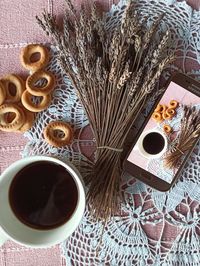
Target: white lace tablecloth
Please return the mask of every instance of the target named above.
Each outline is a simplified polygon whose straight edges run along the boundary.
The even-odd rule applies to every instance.
[[[142,265],[166,266],[185,265],[200,265],[200,147],[199,143],[183,172],[182,176],[169,192],[159,192],[128,176],[124,175],[120,190],[126,200],[122,203],[122,217],[114,216],[106,225],[101,239],[103,224],[92,220],[88,206],[81,224],[72,236],[65,242],[61,246],[68,265],[86,266],[91,265]],[[22,155],[45,154],[56,156],[65,160],[72,160],[77,166],[81,159],[81,153],[88,158],[92,159],[94,142],[89,128],[87,119],[79,102],[75,92],[66,76],[61,71],[54,57],[55,50],[52,46],[53,60],[48,68],[57,76],[57,83],[52,104],[48,109],[38,115],[37,123],[26,135],[30,139]],[[149,26],[158,14],[166,13],[160,28],[170,28],[173,32],[173,39],[177,52],[177,62],[171,69],[182,71],[195,78],[200,80],[200,12],[194,10],[184,2],[180,2],[173,0],[137,0],[136,7],[141,18],[148,17]],[[55,148],[50,146],[43,140],[42,131],[44,126],[51,120],[62,120],[70,122],[75,128],[75,139],[69,148]],[[119,5],[113,6],[107,16],[107,22],[108,30],[113,28],[119,23],[127,1],[120,1]],[[170,73],[166,72],[164,78],[168,77]]]

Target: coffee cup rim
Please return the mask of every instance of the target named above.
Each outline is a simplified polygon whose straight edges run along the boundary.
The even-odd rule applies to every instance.
[[[143,156],[148,159],[153,159],[160,158],[167,150],[168,141],[167,138],[163,132],[156,128],[152,129],[150,129],[143,132],[140,137],[139,136],[137,148],[141,154]],[[156,154],[150,154],[147,152],[145,150],[142,146],[142,144],[141,144],[144,139],[148,134],[153,133],[155,133],[153,132],[158,133],[164,138],[165,143],[163,148],[162,151]],[[142,148],[142,152],[141,150]]]
[[[86,202],[85,196],[84,183],[82,179],[81,175],[74,165],[69,162],[64,162],[57,158],[44,155],[36,155],[25,158],[20,159],[13,163],[5,169],[5,171],[1,174],[0,179],[0,184],[4,180],[9,173],[17,166],[22,165],[21,169],[30,164],[36,162],[43,161],[47,161],[56,163],[65,167],[68,172],[72,175],[76,184],[78,192],[78,198],[77,205],[71,217],[64,224],[59,226],[55,228],[44,230],[34,229],[24,224],[19,220],[17,219],[19,223],[21,223],[24,227],[28,228],[33,231],[42,232],[52,232],[63,227],[63,233],[63,237],[58,239],[53,240],[46,243],[39,244],[35,243],[31,243],[31,241],[22,241],[19,239],[15,239],[13,235],[9,231],[3,223],[2,225],[2,221],[0,218],[0,223],[1,231],[10,239],[17,243],[31,247],[36,248],[42,248],[52,246],[57,244],[67,239],[75,230],[78,226],[83,216],[85,208],[85,200]],[[66,228],[64,228],[69,221],[74,217],[75,213],[78,213],[78,221],[74,224],[72,228],[68,230],[67,235],[65,233]],[[20,171],[19,168],[13,175],[10,179],[10,183],[8,187],[8,191],[11,183],[16,173]],[[14,215],[10,205],[9,207]],[[81,203],[80,200],[80,194],[81,196]]]

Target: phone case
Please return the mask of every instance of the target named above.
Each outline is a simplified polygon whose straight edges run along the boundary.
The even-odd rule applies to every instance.
[[[160,101],[167,90],[169,86],[170,83],[173,82],[188,92],[192,93],[196,96],[197,100],[200,95],[200,83],[183,74],[179,73],[178,72],[168,83],[165,92],[162,94],[156,102],[151,111],[149,115],[143,125],[140,129],[135,139],[133,144],[124,161],[123,165],[123,169],[136,178],[142,181],[152,187],[157,189],[158,190],[162,191],[166,191],[170,189],[170,188],[175,182],[181,173],[186,163],[198,141],[198,139],[197,139],[192,147],[188,152],[185,157],[181,165],[177,171],[173,179],[170,183],[149,172],[133,163],[127,160],[133,149],[133,146],[135,150],[135,145],[139,146],[139,151],[141,155],[146,157],[147,155],[143,153],[142,149],[139,145],[141,141],[139,140],[143,139],[143,145],[144,143],[145,136],[142,136],[144,132],[143,131],[148,123],[150,118],[152,117],[152,115],[155,111],[156,106],[160,103]],[[153,132],[151,132],[146,135],[150,136],[148,135]],[[155,134],[158,132],[154,132]],[[164,136],[162,136],[163,138],[164,140]]]

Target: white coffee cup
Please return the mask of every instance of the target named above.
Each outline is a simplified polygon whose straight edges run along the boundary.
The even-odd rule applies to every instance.
[[[140,154],[146,158],[149,159],[159,158],[167,151],[168,143],[167,137],[166,137],[164,133],[157,129],[151,129],[153,130],[144,131],[139,138],[136,144],[136,149],[139,150]],[[164,145],[162,149],[159,153],[153,154],[149,153],[144,149],[143,142],[146,136],[151,133],[156,133],[160,134],[163,138],[164,142]],[[156,143],[155,144],[156,146]]]
[[[83,182],[80,174],[76,168],[72,164],[68,162],[63,162],[55,158],[44,156],[33,156],[19,160],[12,164],[4,171],[0,177],[0,243],[1,246],[5,241],[9,239],[14,241],[20,244],[35,248],[48,247],[59,243],[63,241],[71,235],[75,230],[78,226],[83,216],[85,207],[85,194]],[[21,169],[30,164],[39,161],[46,161],[55,163],[60,165],[64,167],[70,173],[76,184],[78,192],[78,199],[76,208],[73,213],[69,220],[64,224],[60,226],[53,229],[45,230],[39,230],[31,228],[19,221],[19,220],[15,215],[12,210],[9,203],[9,191],[10,185],[12,181],[15,176]]]

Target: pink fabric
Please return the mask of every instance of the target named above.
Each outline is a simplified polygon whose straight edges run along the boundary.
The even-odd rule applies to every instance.
[[[20,48],[29,43],[39,43],[50,42],[51,40],[47,38],[37,24],[35,18],[35,14],[40,15],[44,8],[55,14],[56,14],[58,18],[62,17],[64,4],[64,0],[39,0],[29,1],[17,0],[19,1],[11,0],[1,0],[0,17],[0,23],[1,27],[0,34],[0,77],[8,73],[15,73],[20,74],[25,77],[28,73],[22,67],[19,60],[19,56]],[[20,246],[9,241],[0,248],[0,266],[6,265],[9,266],[25,266],[29,265],[34,266],[61,266],[65,265],[65,260],[62,258],[59,246],[51,247],[53,248],[35,250]],[[5,168],[13,162],[20,158],[20,151],[22,151],[27,140],[20,134],[15,134],[0,132],[0,173],[2,173]],[[98,1],[106,11],[114,1],[110,0],[101,0],[103,1]],[[200,0],[188,0],[189,3],[193,5],[197,10],[200,6]],[[80,3],[85,0],[75,0],[76,7],[80,7]]]
[[[200,9],[200,0],[187,0],[189,1],[185,1],[190,5],[195,9],[198,10]]]
[[[1,248],[0,249],[0,265],[3,266],[5,265],[10,266],[29,266],[27,265],[36,266],[62,266],[66,265],[64,258],[61,257],[59,246],[55,246],[54,248],[40,249],[32,249],[19,245],[16,244],[10,241],[9,241]]]

